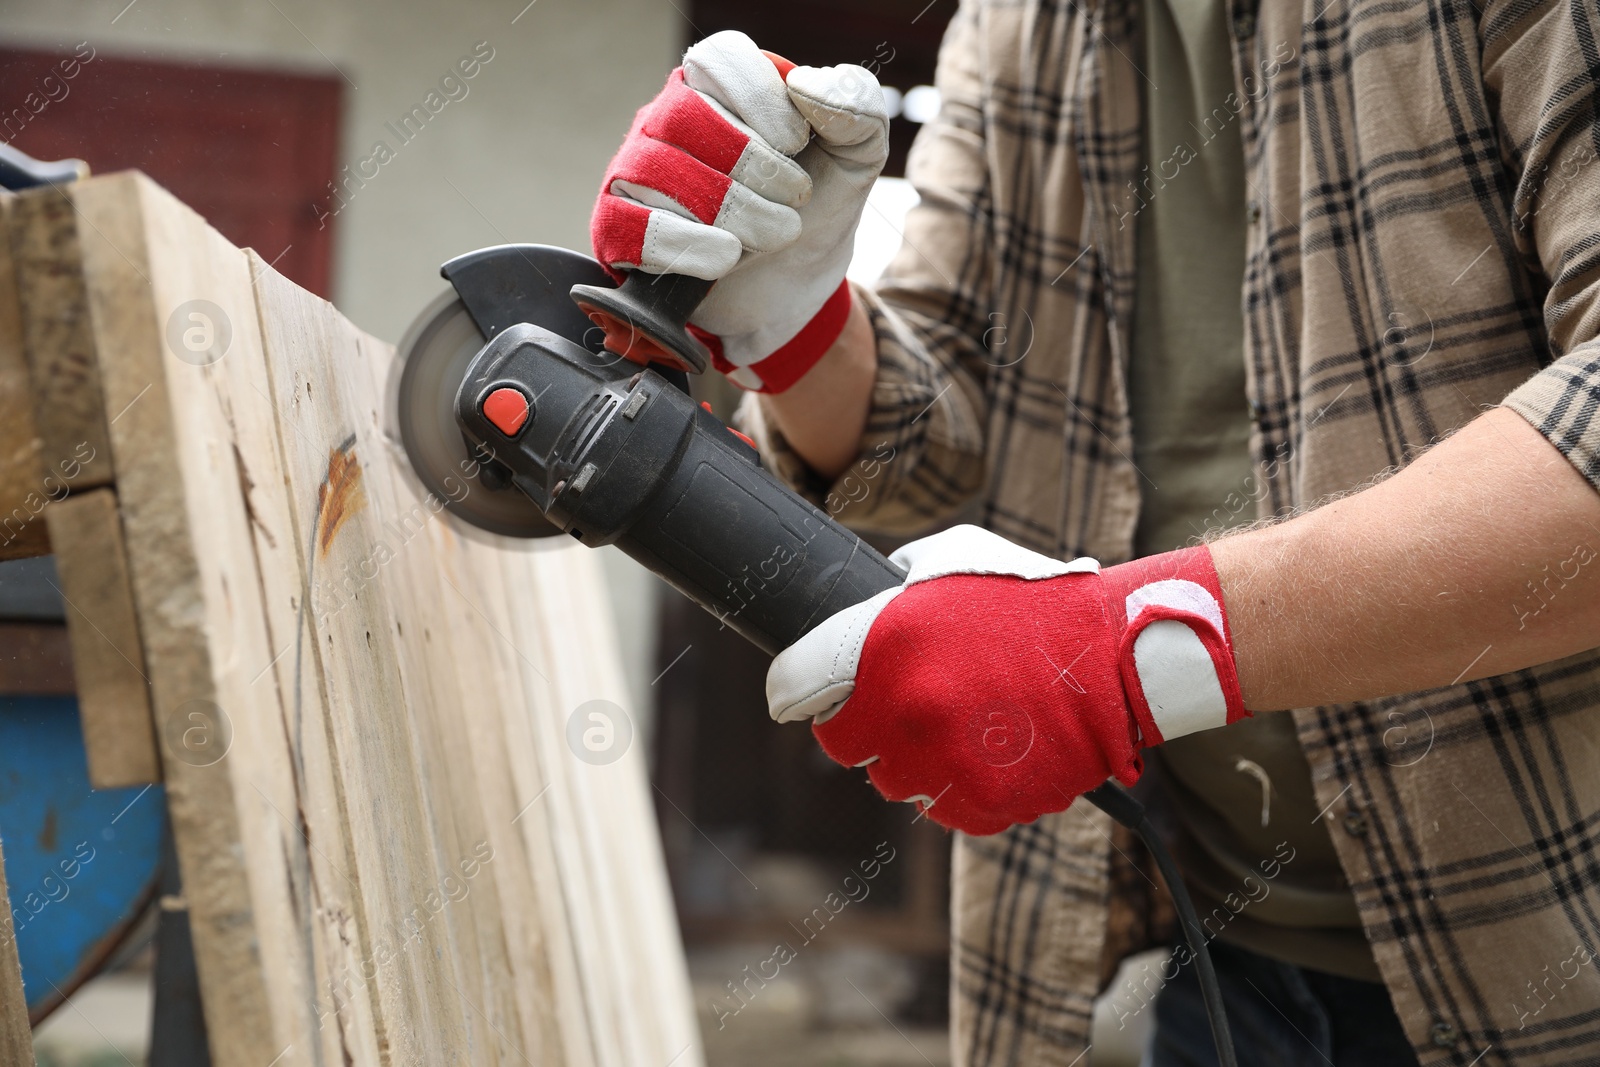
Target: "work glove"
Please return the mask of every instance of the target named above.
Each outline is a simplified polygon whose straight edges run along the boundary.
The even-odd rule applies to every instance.
[[[863,768],[886,799],[916,802],[939,824],[971,834],[992,834],[1067,807],[1074,798],[1112,778],[1131,786],[1143,769],[1139,750],[1172,738],[1245,718],[1220,588],[1208,548],[1189,548],[1102,570],[1094,559],[1053,560],[974,526],[959,526],[905,546],[890,558],[909,573],[902,585],[831,616],[775,658],[767,678],[770,713],[779,721],[810,719],[823,750],[839,764]]]
[[[620,282],[624,268],[717,280],[689,324],[711,351],[713,364],[741,388],[774,393],[787,389],[825,353],[843,329],[852,299],[844,276],[853,251],[853,238],[866,198],[887,157],[889,121],[879,83],[855,64],[823,68],[796,66],[762,51],[743,33],[724,30],[692,46],[657,98],[641,109],[605,175],[590,225],[596,259]]]

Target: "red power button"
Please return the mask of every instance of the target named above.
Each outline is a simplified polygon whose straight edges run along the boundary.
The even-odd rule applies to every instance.
[[[729,432],[754,449],[759,448],[753,439],[733,427],[725,427]],[[709,401],[702,401],[700,405],[708,414],[713,414],[712,407]],[[764,53],[776,64],[781,57],[774,56],[770,53]],[[788,67],[792,68],[794,64],[790,63]]]
[[[515,388],[501,387],[490,393],[484,400],[481,406],[482,414],[506,437],[515,437],[527,421],[530,412],[527,397]]]

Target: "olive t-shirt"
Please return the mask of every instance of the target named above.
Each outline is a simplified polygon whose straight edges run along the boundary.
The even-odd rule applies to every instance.
[[[1243,348],[1242,284],[1244,275],[1247,196],[1241,135],[1224,0],[1147,0],[1144,50],[1146,163],[1128,201],[1138,233],[1138,263],[1129,380],[1136,463],[1142,480],[1142,502],[1135,547],[1140,556],[1190,544],[1210,528],[1234,526],[1255,519]],[[1205,928],[1213,935],[1270,957],[1317,970],[1376,981],[1380,978],[1310,782],[1310,773],[1289,714],[1269,712],[1227,727],[1176,739],[1147,753],[1170,792],[1179,828],[1177,855]]]

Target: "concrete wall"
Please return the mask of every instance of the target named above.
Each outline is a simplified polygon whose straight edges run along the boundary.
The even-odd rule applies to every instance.
[[[666,0],[333,0],[7,0],[0,7],[0,39],[9,44],[55,49],[87,39],[101,54],[337,73],[347,80],[341,130],[344,164],[371,156],[375,142],[385,141],[394,154],[335,217],[334,303],[358,325],[384,340],[397,341],[414,315],[445,286],[436,269],[448,257],[483,245],[531,240],[587,250],[587,221],[600,176],[636,109],[657,91],[684,48],[687,30],[681,14]],[[636,694],[636,713],[644,713],[653,660],[656,581],[620,555],[608,552],[607,566]],[[408,144],[390,130],[482,41],[493,57]]]
[[[524,10],[525,0],[391,0],[382,4],[352,0],[139,0],[122,10],[128,0],[5,0],[0,35],[7,43],[55,48],[85,39],[105,54],[343,73],[347,81],[342,133],[345,163],[369,156],[376,141],[400,144],[389,129],[481,40],[494,56],[467,85],[467,97],[449,104],[368,183],[336,218],[335,301],[354,322],[383,339],[397,340],[412,316],[442,285],[435,267],[456,252],[491,243],[534,240],[587,249],[587,214],[601,174],[635,110],[655,92],[681,53],[687,28],[672,5],[661,0],[536,0]]]

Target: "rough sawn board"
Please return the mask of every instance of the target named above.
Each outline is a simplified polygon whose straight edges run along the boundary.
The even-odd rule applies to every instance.
[[[414,484],[384,426],[383,402],[393,352],[211,230],[199,217],[141,176],[122,173],[70,187],[122,530],[214,1058],[218,1066],[536,1064],[692,1067],[701,1057],[639,747],[606,766],[579,761],[566,743],[567,717],[587,700],[627,703],[597,561],[580,546],[528,546],[462,534]]]

